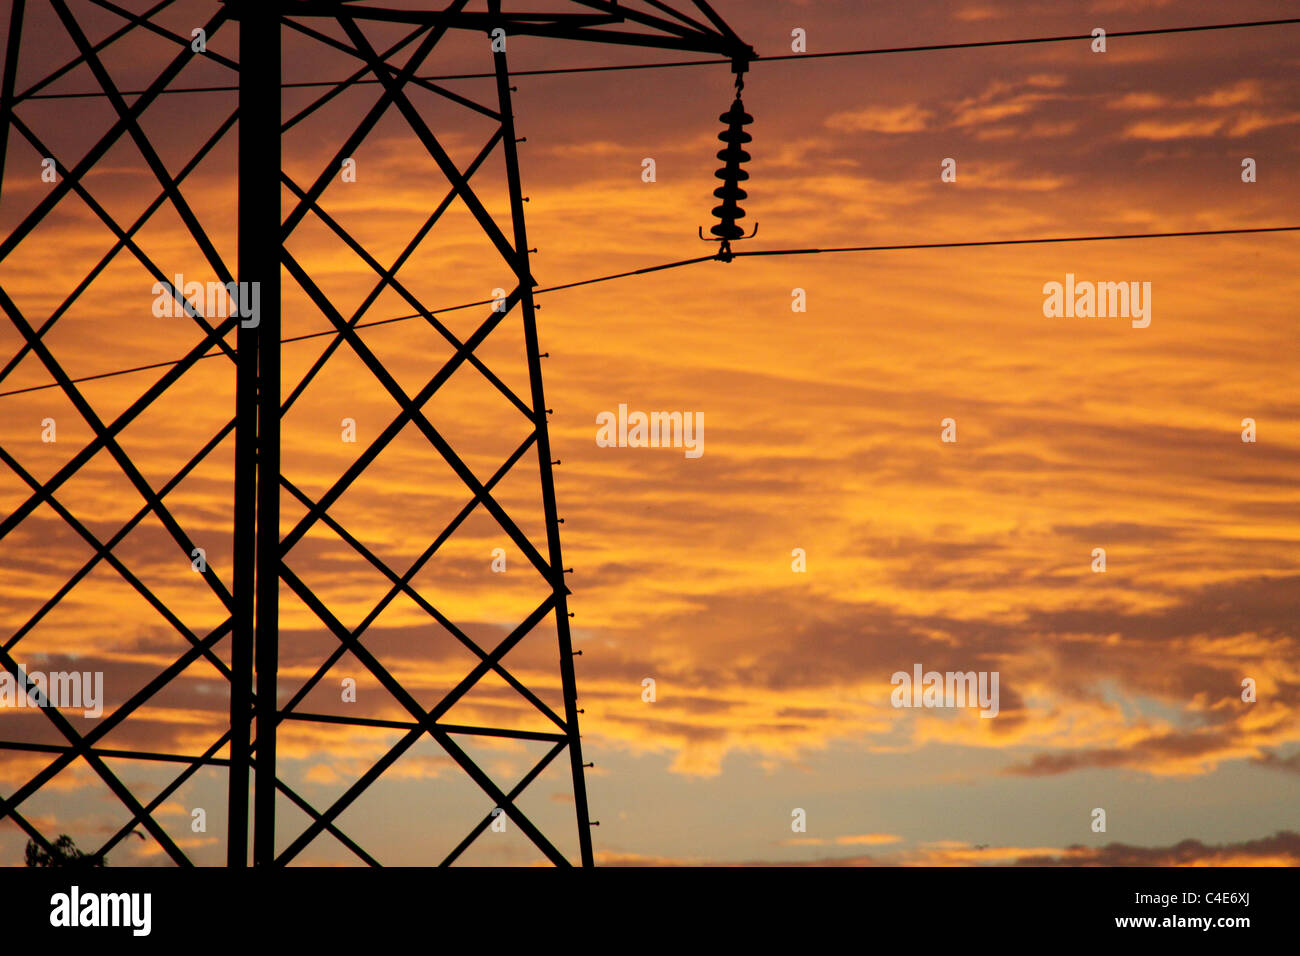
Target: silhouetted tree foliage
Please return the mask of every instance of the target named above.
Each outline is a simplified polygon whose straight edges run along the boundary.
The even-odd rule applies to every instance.
[[[51,845],[51,850],[47,851],[33,840],[29,840],[26,846],[26,866],[31,867],[64,867],[81,868],[106,866],[106,861],[102,855],[85,853],[78,849],[70,836],[63,834]]]

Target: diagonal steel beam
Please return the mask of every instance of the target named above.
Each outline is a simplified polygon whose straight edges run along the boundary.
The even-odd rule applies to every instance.
[[[109,788],[132,812],[137,814],[148,831],[178,865],[190,865],[188,858],[156,821],[143,808],[129,788],[108,768],[103,759],[89,750],[84,738],[75,730],[59,709],[48,702],[41,709],[56,728],[70,743],[80,748],[81,755]],[[7,651],[0,649],[0,662],[17,680],[20,693],[28,693],[29,686],[26,674]]]
[[[519,291],[515,290],[507,297],[504,310],[498,311],[494,309],[476,331],[410,401],[410,408],[403,408],[397,416],[353,462],[319,500],[316,508],[304,515],[284,538],[281,544],[281,553],[286,555],[318,519],[351,485],[356,479],[392,441],[411,419],[414,411],[428,401],[435,392],[457,370],[467,357],[499,324],[518,300]],[[5,528],[0,524],[0,538]]]
[[[180,360],[169,368],[161,378],[107,426],[103,434],[98,434],[50,478],[41,485],[41,491],[27,499],[0,523],[0,540],[5,537],[51,494],[65,483],[116,434],[125,428],[165,392],[168,387],[202,358],[213,343],[214,338],[226,334],[237,320],[232,318],[215,330],[215,334],[207,336],[195,346]],[[10,301],[4,290],[0,285],[0,301]],[[33,336],[28,341],[40,341]]]
[[[432,424],[422,410],[423,402],[417,404],[409,397],[378,358],[357,334],[355,330],[347,327],[346,323],[323,292],[290,254],[285,250],[283,257],[285,267],[321,311],[348,339],[354,351],[399,406],[410,413],[411,421],[456,473],[464,484],[481,497],[487,511],[546,580],[556,587],[563,587],[561,568],[548,565],[538,550],[490,493],[481,485],[473,472]]]
[[[203,331],[211,333],[212,327],[204,316],[186,299],[181,290],[174,287],[170,279],[94,197],[81,181],[77,180],[73,184],[74,191],[117,238],[119,245],[124,245],[155,280],[171,290],[173,296],[184,311]],[[46,146],[28,126],[15,116],[12,120],[13,124],[41,155],[57,160],[56,154]],[[235,356],[233,348],[223,339],[218,339],[218,346],[233,362]],[[19,353],[24,355],[28,348],[24,347]]]
[[[119,238],[90,271],[76,286],[37,331],[37,337],[43,337],[71,307],[100,274],[109,266],[126,244],[126,239],[134,236],[166,201],[168,194],[164,191],[156,196],[130,227],[125,230],[125,237]],[[238,114],[237,109],[220,125],[175,177],[178,185],[195,169],[235,124]],[[31,350],[25,342],[0,372],[0,383],[4,380]]]
[[[421,608],[480,659],[487,662],[488,654],[459,627],[442,613],[368,548],[326,513],[322,520],[348,544]],[[543,714],[563,728],[564,722],[542,701],[498,662],[492,662],[491,667],[499,676]],[[309,497],[283,478],[282,483],[301,503],[310,508],[315,504]],[[364,621],[352,633],[358,638],[369,622]],[[374,620],[368,615],[368,620]]]
[[[167,508],[116,439],[115,434],[99,417],[43,342],[37,338],[30,324],[7,294],[0,287],[0,306],[32,347],[38,358],[59,384],[66,396],[106,448],[143,499],[147,502],[187,559],[193,554],[194,543]],[[231,607],[231,596],[225,585],[209,567],[202,572],[202,577],[227,608]],[[29,501],[47,499],[54,492],[50,482],[45,482]]]
[[[285,133],[314,113],[343,92],[351,88],[369,72],[368,67],[363,67],[338,82],[331,85],[330,89],[283,123],[281,133]],[[384,52],[381,56],[386,60],[407,46],[427,30],[427,26],[419,26]],[[285,25],[291,27],[297,26],[292,20],[286,20]]]
[[[104,560],[155,610],[189,643],[196,648],[200,647],[198,636],[120,560],[108,545],[102,542],[55,497],[49,496],[46,503],[95,551],[96,556]],[[6,450],[0,445],[0,459],[12,469],[30,487],[39,488],[39,482]],[[204,651],[204,656],[226,680],[230,679],[230,671],[223,661],[209,649]],[[11,648],[16,641],[8,644],[6,649]]]
[[[275,860],[275,866],[287,866],[320,832],[324,830],[376,780],[422,737],[424,732],[422,728],[415,728],[402,737],[383,757],[373,765],[312,824],[283,850]]]
[[[566,866],[570,863],[495,784],[473,762],[436,723],[436,715],[452,706],[446,701],[427,712],[360,642],[356,641],[342,624],[287,565],[282,565],[282,575],[284,581],[341,641],[346,641],[351,652],[419,722],[424,731],[430,734],[467,773],[494,801],[495,805],[510,815],[534,844],[557,865]],[[286,862],[308,842],[321,827],[318,822],[311,827],[279,858]],[[499,659],[518,641],[507,639],[493,651],[493,657]],[[548,599],[535,613],[545,614],[550,608],[553,599]],[[408,748],[414,741],[409,734],[403,741]],[[348,791],[354,800],[359,792]],[[420,731],[411,731],[417,738]]]
[[[84,755],[100,739],[104,737],[201,656],[201,648],[191,648],[122,704],[110,715],[102,719],[67,751],[11,796],[6,803],[7,807],[16,807],[78,757]],[[203,638],[201,645],[205,648],[213,646],[230,630],[230,620],[228,619]],[[0,648],[0,662],[13,660],[5,649]]]
[[[455,190],[450,190],[413,236],[388,270],[380,270],[380,279],[362,301],[347,324],[355,327],[389,283],[390,279],[402,267],[445,212],[455,197]],[[340,334],[335,333],[316,361],[281,405],[281,416],[285,414],[334,352],[345,341]],[[487,158],[499,140],[501,134],[499,128],[481,150],[467,169],[467,175],[472,176]],[[421,305],[420,311],[457,351],[465,345]],[[471,350],[466,358],[477,368],[481,364]],[[320,207],[313,205],[313,210]]]
[[[7,640],[0,645],[7,650],[14,646],[88,574],[97,566],[103,555],[97,552],[70,578]],[[170,493],[234,429],[233,420],[209,440],[167,483],[160,487],[158,492],[160,499]],[[105,550],[111,550],[127,536],[152,510],[147,503],[111,537],[104,544]]]
[[[175,34],[154,22],[152,13],[137,14],[107,0],[90,0],[94,5],[111,12],[128,21],[130,28],[139,28],[155,34],[178,44],[183,48],[192,50],[192,38]],[[209,50],[203,55],[209,60],[225,67],[237,73],[239,69],[238,63],[219,53]]]
[[[565,742],[561,741],[544,755],[541,760],[507,793],[508,798],[513,801],[536,779],[565,748]],[[489,812],[444,859],[438,866],[442,867],[449,866],[490,826],[495,816]]]
[[[407,78],[407,82],[495,120],[500,120],[499,115],[492,109],[453,91],[447,89],[431,81],[412,74]],[[362,60],[361,55],[353,48],[326,34],[286,17],[284,25],[327,46]],[[368,66],[359,71],[350,78],[342,81],[335,88],[336,92],[354,84],[358,78],[370,72]],[[430,29],[430,25],[424,25],[417,28],[413,36]],[[380,54],[382,61],[387,62],[390,54]]]
[[[80,180],[127,131],[128,126],[152,104],[191,59],[192,55],[188,50],[178,55],[136,100],[129,108],[127,117],[119,118],[78,163],[21,222],[0,245],[0,261],[4,260],[31,232],[68,193],[71,188],[69,178]],[[228,19],[227,11],[223,8],[203,27],[210,39]]]
[[[439,535],[411,565],[353,631],[354,636],[359,637],[406,586],[449,537],[472,512],[479,502],[475,497],[468,502]],[[341,643],[326,659],[312,676],[283,708],[282,715],[292,711],[347,650]],[[530,435],[487,482],[488,489],[496,485],[533,444],[536,435]],[[558,725],[563,727],[563,722],[546,707],[544,712]],[[459,639],[470,640],[456,628],[451,633]]]
[[[208,263],[222,283],[234,282],[233,276],[182,194],[140,125],[139,116],[130,109],[64,0],[50,1],[120,119],[126,123],[127,131],[151,170],[169,196],[171,203],[200,249]]]
[[[32,97],[84,62],[84,58],[78,55],[18,95],[17,102],[22,102]],[[135,24],[127,23],[112,32],[95,44],[94,48],[96,52],[100,52],[135,29]],[[176,0],[161,0],[151,8],[139,15],[149,19],[176,2]]]
[[[521,283],[535,284],[525,268],[521,268],[520,257],[469,186],[467,180],[445,151],[405,93],[399,77],[394,77],[353,20],[347,16],[339,16],[339,23],[362,54],[394,103],[402,114],[419,140],[457,191],[464,203],[503,258],[515,272]]]
[[[368,266],[379,275],[380,280],[346,323],[352,328],[356,325],[384,288],[391,287],[422,317],[455,348],[462,346],[459,339],[441,322],[395,277],[397,272],[453,198],[454,190],[436,210],[392,267],[386,269],[345,229],[316,203],[312,203],[311,210]],[[474,354],[470,352],[468,359],[475,369],[526,417],[532,420],[533,412],[515,392],[511,389]],[[308,199],[302,189],[286,174],[282,174],[282,181],[299,199]],[[479,155],[485,159],[494,144],[500,139],[499,131]],[[344,337],[340,334],[331,339],[330,348],[342,342]],[[309,371],[306,381],[318,371],[318,366]],[[301,387],[285,403],[286,407],[300,392]],[[473,167],[466,174],[472,175]]]
[[[354,131],[344,142],[307,192],[313,202],[320,197],[333,178],[343,159],[350,156],[393,104],[394,98],[390,90],[385,90]],[[442,39],[445,29],[434,29],[422,40],[398,75],[400,82],[407,82],[432,51],[435,45]],[[285,242],[307,212],[306,205],[301,201],[286,218],[281,228],[282,237]],[[462,7],[470,0],[455,0],[453,6]],[[374,71],[374,62],[370,62],[370,72]]]

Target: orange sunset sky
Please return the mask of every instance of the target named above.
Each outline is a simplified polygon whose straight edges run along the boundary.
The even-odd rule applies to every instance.
[[[539,294],[541,342],[574,639],[597,863],[1292,864],[1300,863],[1300,440],[1297,236],[1274,234],[736,259]],[[746,251],[1300,225],[1300,24],[1242,29],[1071,42],[753,64],[743,95],[753,116]],[[515,110],[533,270],[542,288],[708,254],[718,133],[734,80],[726,65],[516,77]],[[716,11],[762,56],[790,54],[792,30],[804,29],[810,53],[1296,17],[1284,0],[961,0],[903,3],[716,0]],[[181,654],[188,642],[102,561],[10,650],[25,669],[103,671],[106,715]],[[428,737],[338,818],[339,828],[384,864],[436,863],[493,805]],[[190,320],[153,315],[152,276],[123,251],[43,338],[72,378],[180,359],[202,336]],[[330,511],[342,526],[403,571],[467,501],[466,489],[415,428],[409,425]],[[357,181],[331,183],[320,205],[384,264],[392,263],[449,187],[398,112],[390,109],[355,154]],[[480,507],[411,583],[483,646],[495,646],[548,591],[495,521]],[[344,345],[283,417],[282,472],[307,495],[319,498],[398,409]],[[45,322],[116,241],[94,209],[72,194],[0,263],[0,287],[34,326]],[[219,353],[200,362],[121,434],[121,445],[157,489],[234,416],[234,364]],[[397,276],[462,339],[484,321],[485,307],[439,312],[513,287],[510,270],[458,200]],[[47,195],[42,155],[70,170],[117,117],[104,97],[41,97],[15,109],[46,150],[11,131],[0,206],[0,241]],[[95,434],[31,353],[0,382],[0,446],[39,482],[56,474]],[[0,640],[7,641],[94,552],[46,503],[0,540]],[[228,684],[201,660],[104,738],[102,746],[199,755],[228,728]],[[279,737],[280,776],[314,806],[327,807],[394,744],[399,732],[287,721]],[[468,365],[430,400],[428,417],[485,481],[529,433],[529,421]],[[366,630],[365,645],[429,707],[477,661],[403,595]],[[155,515],[146,516],[114,552],[197,635],[228,616]],[[96,848],[131,817],[91,767],[77,761],[20,807],[43,832]],[[228,437],[164,499],[222,581],[230,582],[233,439]],[[386,594],[387,581],[335,533],[318,524],[285,560],[351,628]],[[160,806],[156,818],[195,864],[225,864],[227,771],[205,767]],[[141,123],[173,176],[238,105],[228,91],[167,94]],[[284,135],[284,172],[305,188],[380,94],[371,83],[349,89]],[[236,128],[186,177],[180,189],[225,262],[236,264]],[[107,540],[144,505],[116,462],[102,450],[55,495],[94,535]],[[314,215],[285,244],[347,317],[374,287],[375,274]],[[598,447],[596,417],[620,407],[702,414],[705,451]],[[890,675],[923,670],[999,672],[1000,710],[893,708]],[[1149,328],[1118,318],[1045,318],[1043,285],[1086,280],[1151,283]],[[82,182],[109,216],[130,225],[160,191],[136,144],[123,136]],[[412,395],[455,351],[418,319],[371,327],[362,337]],[[339,643],[296,596],[281,589],[280,692],[286,701]],[[349,653],[302,702],[309,712],[401,719],[406,713]],[[513,70],[700,59],[708,56],[511,36]],[[29,0],[16,80],[21,93],[77,54],[49,0]],[[171,204],[162,206],[135,239],[165,274],[206,281],[215,275]],[[531,785],[518,804],[571,859],[578,848],[567,756]],[[411,94],[458,168],[470,166],[495,123],[420,89]],[[554,729],[493,674],[445,716],[451,723]],[[120,90],[142,91],[179,47],[138,29],[103,53]],[[503,661],[551,707],[562,706],[553,623],[526,637]],[[285,81],[337,80],[358,67],[343,52],[286,31]],[[535,455],[502,480],[497,496],[543,554],[545,538]],[[461,744],[508,790],[548,748],[533,742],[473,739]],[[238,29],[226,24],[175,81],[177,87],[232,85]],[[522,324],[512,313],[478,354],[506,384],[528,396]],[[158,367],[78,385],[100,419],[111,421],[167,370]],[[491,71],[487,37],[460,30],[441,42],[420,75]],[[528,865],[545,859],[516,827],[481,836],[461,862]],[[61,744],[64,738],[38,710],[0,708],[0,740]],[[112,757],[106,764],[147,800],[182,768]],[[324,332],[331,324],[286,275],[284,335]],[[54,757],[0,749],[0,797],[11,795]],[[500,149],[471,181],[491,213],[509,226]],[[209,0],[176,0],[154,19],[185,38],[219,8]],[[285,397],[329,344],[324,336],[284,345]],[[93,42],[125,22],[89,0],[67,0]],[[118,844],[111,866],[170,862],[148,836]],[[11,467],[0,467],[0,519],[22,506],[32,489]],[[295,863],[357,864],[345,846],[323,835]],[[99,91],[84,65],[44,88],[48,95]],[[412,314],[391,288],[367,308],[363,322]],[[20,864],[26,835],[0,821],[0,864]],[[309,819],[282,799],[277,847],[291,843]],[[494,80],[458,79],[445,88],[495,106]],[[286,118],[322,95],[312,87],[285,90]],[[21,333],[1,319],[0,364],[22,348]],[[407,31],[367,26],[379,48]],[[507,3],[507,9],[570,10],[570,3]],[[283,494],[285,532],[305,510]],[[359,445],[341,441],[342,419],[355,420]],[[357,703],[339,699],[345,677],[357,680]],[[939,440],[943,419],[956,420],[957,442]]]

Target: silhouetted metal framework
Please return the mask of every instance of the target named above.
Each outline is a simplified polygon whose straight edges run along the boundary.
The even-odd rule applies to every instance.
[[[576,0],[555,13],[510,12],[500,0],[473,11],[469,0],[453,0],[441,9],[398,9],[341,0],[228,0],[212,7],[206,37],[238,29],[240,62],[209,50],[205,56],[238,76],[239,103],[180,170],[168,170],[140,123],[194,55],[190,39],[161,26],[156,19],[175,0],[160,0],[138,14],[107,0],[47,0],[78,53],[24,90],[16,86],[27,0],[13,0],[0,91],[0,190],[10,136],[24,138],[42,156],[57,157],[20,116],[22,103],[74,69],[88,68],[117,117],[110,128],[76,165],[57,164],[62,177],[0,244],[2,263],[62,201],[76,194],[118,240],[47,319],[27,315],[0,286],[0,307],[26,342],[0,371],[0,382],[27,356],[34,354],[92,429],[95,437],[47,480],[39,481],[2,445],[0,459],[30,487],[30,496],[0,523],[0,544],[43,503],[53,509],[95,553],[24,625],[0,641],[0,662],[24,688],[32,685],[14,657],[15,646],[100,562],[114,569],[189,645],[185,652],[83,736],[55,706],[41,708],[67,743],[0,742],[2,748],[53,755],[49,766],[0,800],[0,813],[48,851],[52,840],[23,813],[23,803],[74,761],[83,759],[123,803],[130,817],[96,852],[105,853],[142,826],[178,866],[192,862],[154,817],[159,807],[203,766],[229,767],[227,864],[247,866],[251,767],[254,866],[287,865],[318,835],[328,832],[368,865],[378,862],[337,827],[337,816],[427,733],[553,863],[570,863],[514,803],[524,789],[567,749],[571,767],[581,864],[592,865],[592,853],[567,605],[524,214],[506,51],[489,46],[491,32],[710,53],[744,64],[754,55],[703,0],[688,14],[656,0],[628,3]],[[99,418],[43,337],[123,249],[164,284],[203,335],[190,351],[111,421]],[[297,595],[339,641],[331,656],[273,716],[274,727],[289,719],[405,730],[399,742],[330,806],[317,810],[276,775],[276,737],[255,720],[276,697],[280,581]],[[230,588],[208,567],[202,576],[229,616],[208,633],[194,633],[114,552],[147,515],[155,515],[187,559],[196,544],[169,509],[166,496],[234,431],[233,573]],[[463,481],[471,497],[441,535],[406,569],[391,568],[330,514],[330,507],[407,424],[414,425]],[[394,263],[385,267],[317,204],[327,185],[388,110],[395,108],[452,186]],[[412,587],[411,579],[478,505],[490,514],[549,585],[550,594],[497,647],[482,648]],[[261,283],[260,322],[246,327],[237,315],[208,318],[171,285],[171,271],[149,257],[134,238],[149,218],[166,205],[176,212],[221,283],[237,281],[178,187],[232,129],[239,129],[238,281]],[[346,344],[402,410],[322,496],[314,500],[280,473],[280,420],[332,354]],[[494,308],[462,342],[405,287],[396,274],[456,198],[462,200],[518,281],[501,310]],[[132,460],[117,436],[215,347],[235,364],[236,413],[171,479],[155,488]],[[104,748],[100,741],[201,657],[230,682],[230,729],[198,755]],[[422,706],[360,641],[361,634],[398,594],[405,594],[480,659],[472,671],[431,710]],[[535,426],[490,479],[481,483],[422,410],[439,388],[464,363],[474,366]],[[390,581],[388,593],[355,629],[346,627],[291,567],[291,552],[317,522],[329,527]],[[353,328],[384,289],[396,290],[456,352],[414,395],[405,392]],[[382,83],[382,94],[310,184],[298,185],[281,168],[281,134],[365,77]],[[309,214],[315,215],[375,272],[375,287],[352,316],[343,316],[285,243]],[[105,449],[146,503],[115,535],[101,540],[59,501],[57,491]],[[409,713],[409,721],[364,720],[300,712],[302,699],[349,650]],[[357,71],[290,118],[281,115],[281,33],[290,29],[357,59]],[[338,330],[323,353],[281,403],[281,266]],[[135,222],[119,225],[84,185],[86,176],[124,136],[135,144],[162,190]],[[495,672],[556,726],[548,733],[445,724],[441,717],[489,671]],[[418,70],[454,30],[494,56],[497,103],[486,106],[416,76]],[[407,93],[414,85],[495,121],[498,127],[467,169],[457,168]],[[502,656],[551,614],[558,634],[564,708],[559,715],[502,666]],[[449,735],[519,737],[553,745],[511,791],[504,793]],[[130,103],[103,63],[106,49],[139,29],[175,42],[175,56]],[[540,553],[493,495],[494,486],[534,447],[539,460],[547,553]],[[522,313],[531,394],[518,396],[474,354],[492,330],[516,309]],[[470,186],[476,170],[497,147],[504,152],[512,221],[498,226]],[[104,762],[118,756],[182,766],[172,783],[144,802]],[[313,821],[277,855],[273,842],[277,790]],[[92,44],[73,6],[121,16],[121,27]],[[410,26],[403,40],[379,51],[366,28],[380,21]],[[306,514],[281,538],[279,512],[281,488],[305,507]],[[450,864],[493,822],[490,813],[444,859]],[[282,185],[298,200],[282,221]],[[347,43],[321,31],[326,22],[341,28]],[[216,650],[226,637],[231,639],[229,667]]]

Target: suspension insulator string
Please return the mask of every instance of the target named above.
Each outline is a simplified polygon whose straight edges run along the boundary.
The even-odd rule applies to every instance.
[[[749,195],[739,184],[751,178],[741,165],[751,160],[751,156],[743,147],[754,139],[744,128],[753,123],[753,117],[745,111],[741,96],[744,87],[743,74],[748,65],[743,60],[732,64],[736,75],[736,96],[729,110],[718,117],[727,126],[717,137],[726,146],[715,155],[724,165],[715,171],[715,176],[723,183],[713,191],[720,204],[711,211],[719,221],[709,230],[720,244],[718,259],[729,262],[733,258],[731,242],[753,237],[758,226],[747,236],[738,221],[747,215],[739,203]]]

